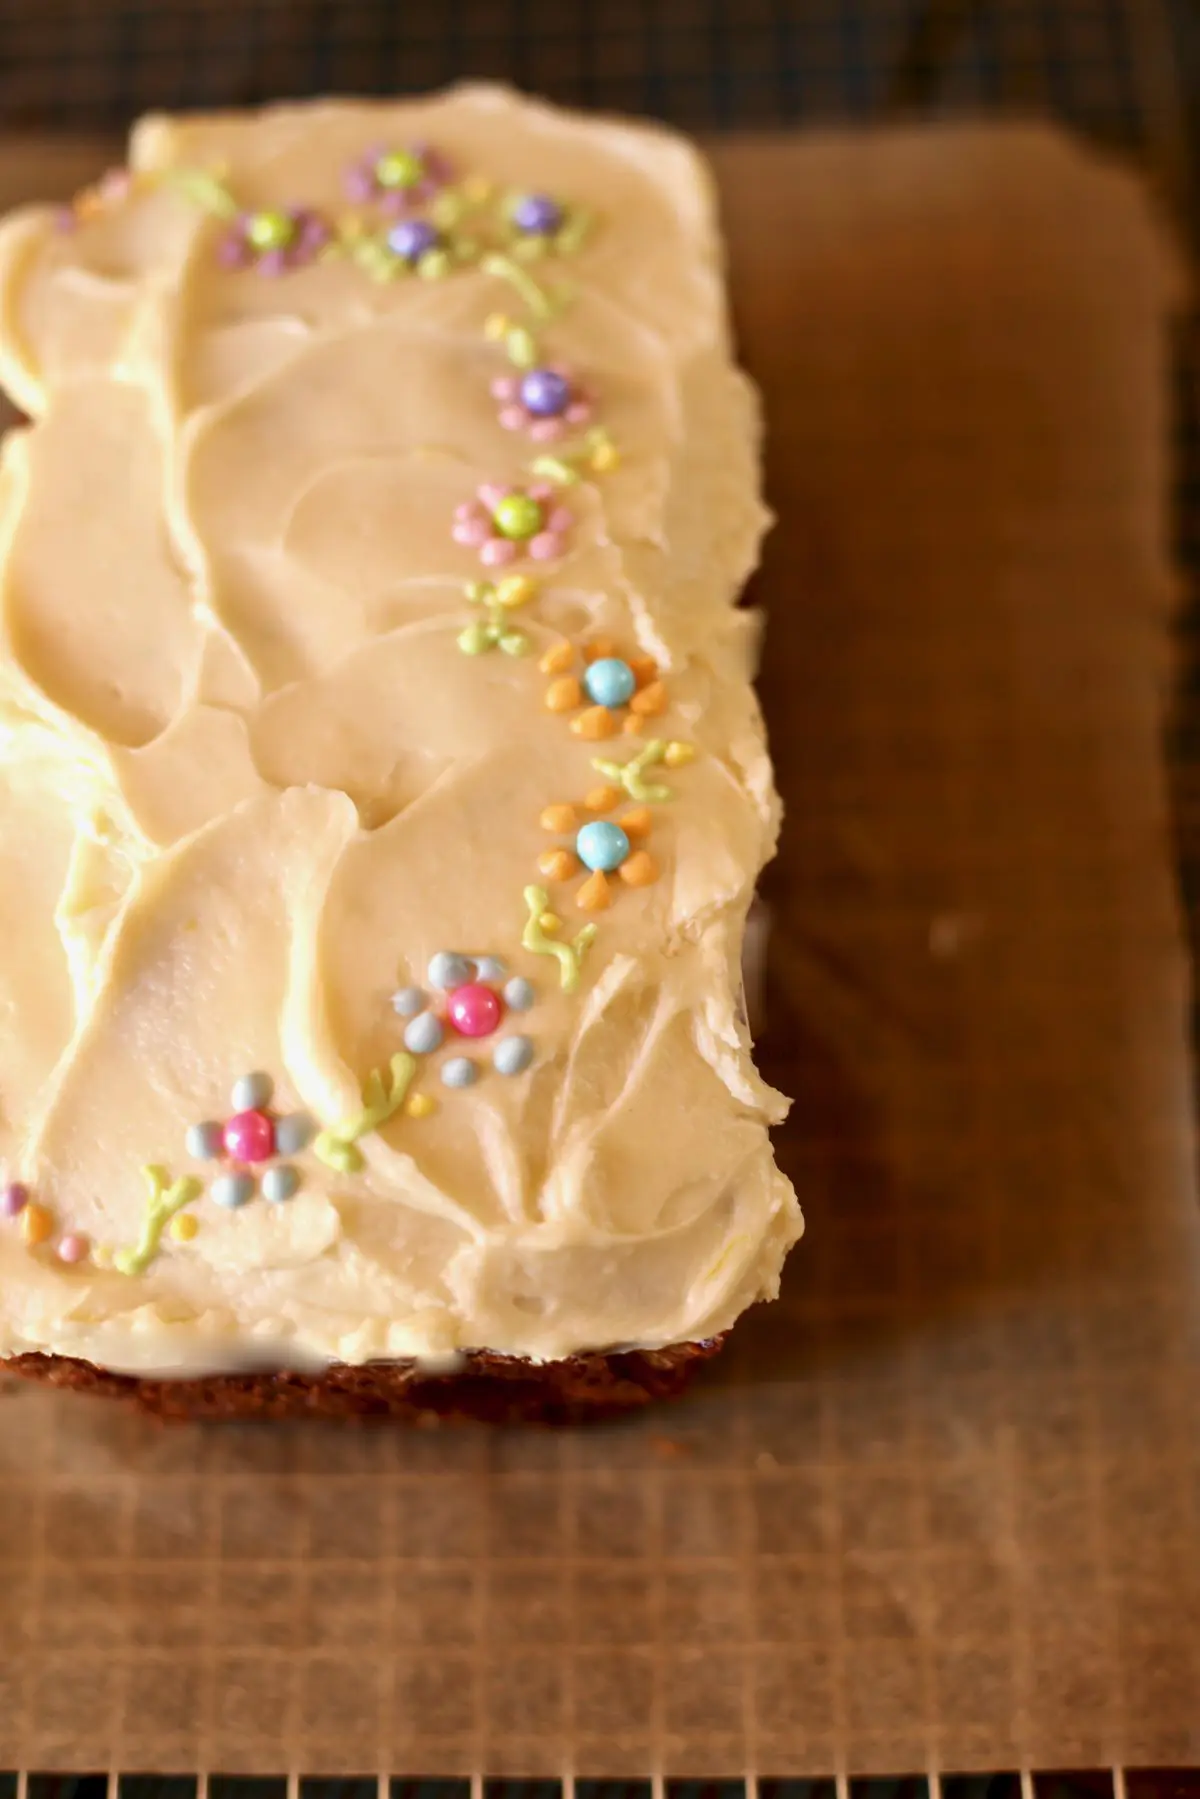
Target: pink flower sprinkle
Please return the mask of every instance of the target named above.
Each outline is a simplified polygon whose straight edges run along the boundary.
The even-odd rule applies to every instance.
[[[58,1244],[57,1253],[59,1260],[69,1265],[77,1264],[85,1259],[89,1250],[89,1240],[83,1233],[73,1232],[63,1236]]]
[[[501,537],[490,537],[481,545],[479,553],[481,560],[488,566],[502,566],[515,560],[518,554],[518,547],[516,543]],[[535,538],[529,545],[530,554],[535,554],[534,545],[539,540]]]
[[[491,384],[491,393],[497,400],[510,402],[518,399],[520,388],[519,378],[508,376],[502,376],[494,379]],[[520,416],[525,416],[523,407]]]
[[[533,560],[544,561],[553,560],[561,555],[565,547],[562,535],[549,531],[543,531],[534,537],[528,544],[528,554]]]
[[[477,488],[478,501],[492,513],[503,500],[510,496],[513,490],[510,486],[494,483],[484,483]],[[529,492],[533,498],[540,497],[530,488]]]

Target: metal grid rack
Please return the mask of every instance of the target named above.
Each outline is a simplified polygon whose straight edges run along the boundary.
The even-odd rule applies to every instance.
[[[1090,1772],[1006,1773],[932,1777],[717,1780],[577,1780],[567,1783],[544,1779],[279,1778],[116,1776],[0,1775],[0,1799],[1196,1799],[1200,1792],[1200,1770],[1113,1770]]]
[[[1200,237],[1200,198],[1193,185],[1200,160],[1200,7],[1195,0],[603,0],[448,0],[429,8],[366,0],[0,0],[0,130],[117,131],[142,110],[244,103],[321,91],[406,92],[467,76],[507,79],[571,105],[648,113],[694,131],[782,127],[903,115],[1017,111],[1046,113],[1149,170],[1193,246]],[[278,1780],[0,1773],[0,1799],[1200,1799],[1200,1770],[1113,1771],[1043,1776],[1027,1772],[934,1779],[574,1782],[410,1779]],[[1194,950],[1200,947],[1200,333],[1180,331],[1177,396],[1177,544],[1188,591],[1180,623],[1181,673],[1169,742],[1176,807],[1180,877]]]

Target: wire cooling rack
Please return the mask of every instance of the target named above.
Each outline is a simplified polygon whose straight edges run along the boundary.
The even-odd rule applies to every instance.
[[[1091,1772],[1005,1773],[858,1779],[653,1780],[547,1780],[358,1778],[342,1779],[208,1777],[0,1775],[0,1799],[1195,1799],[1200,1792],[1200,1770],[1114,1770]]]
[[[1045,113],[1149,170],[1194,249],[1200,233],[1200,7],[1195,0],[602,0],[441,0],[432,7],[370,0],[0,0],[0,130],[115,131],[144,109],[240,104],[322,91],[407,92],[467,76],[506,79],[571,105],[648,113],[694,131],[775,127],[897,116],[1016,111]],[[1200,1770],[1114,1770],[1045,1775],[1026,1771],[934,1778],[720,1781],[552,1781],[175,1777],[104,1773],[84,1777],[0,1772],[0,1799],[1200,1799]],[[1181,676],[1169,734],[1181,884],[1194,950],[1200,945],[1200,333],[1180,332],[1177,396],[1177,545],[1187,590],[1180,626]]]

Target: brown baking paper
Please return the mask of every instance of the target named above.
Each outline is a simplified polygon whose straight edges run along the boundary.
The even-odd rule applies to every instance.
[[[8,1383],[0,1404],[0,1765],[76,1769],[633,1775],[855,1772],[1200,1759],[1196,1324],[1200,1274],[1187,999],[1161,743],[1169,680],[1167,311],[1178,290],[1169,252],[1133,179],[1032,128],[726,146],[718,153],[743,351],[767,394],[770,493],[780,516],[758,590],[771,615],[763,686],[789,824],[766,890],[772,911],[764,1067],[798,1102],[778,1145],[810,1218],[779,1304],[747,1317],[717,1371],[677,1408],[590,1433],[358,1430],[333,1426],[163,1428],[105,1405]],[[9,189],[46,185],[18,158]]]

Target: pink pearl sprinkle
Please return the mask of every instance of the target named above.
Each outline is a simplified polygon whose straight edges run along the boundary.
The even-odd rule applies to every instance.
[[[524,409],[517,405],[507,405],[499,412],[498,417],[500,425],[507,430],[519,430],[527,424],[528,418]]]
[[[461,1035],[474,1038],[488,1035],[497,1028],[501,1017],[500,999],[492,989],[480,983],[468,983],[452,992],[448,1008],[451,1021],[456,1031]]]
[[[223,1131],[223,1141],[226,1152],[233,1160],[244,1163],[253,1163],[267,1160],[274,1154],[275,1144],[274,1126],[270,1117],[258,1110],[248,1110],[235,1115],[226,1122]]]
[[[69,1265],[77,1264],[86,1258],[89,1248],[89,1242],[86,1236],[81,1233],[68,1233],[61,1238],[57,1248],[58,1259]]]
[[[217,248],[217,260],[224,268],[239,268],[245,266],[250,258],[249,248],[241,236],[231,232],[222,239]]]
[[[492,538],[481,545],[479,553],[482,561],[489,566],[500,566],[515,560],[518,554],[518,546],[510,540],[498,537]]]
[[[9,1218],[17,1217],[28,1202],[28,1189],[20,1182],[10,1182],[0,1192],[0,1215]]]
[[[477,490],[478,500],[487,508],[489,512],[493,512],[513,491],[510,487],[495,483],[483,483]]]

